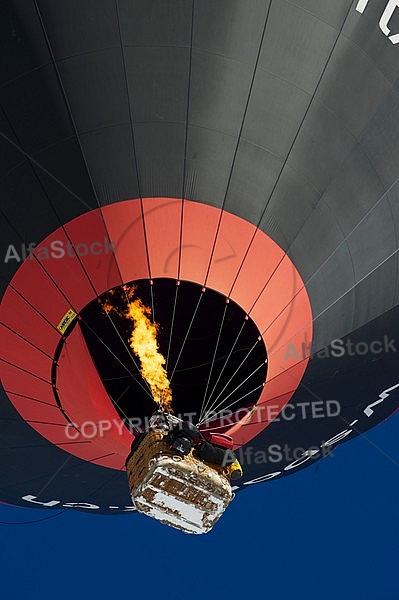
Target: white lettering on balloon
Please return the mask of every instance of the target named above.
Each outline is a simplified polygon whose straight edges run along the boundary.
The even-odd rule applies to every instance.
[[[101,508],[118,509],[122,512],[129,512],[136,511],[136,509],[133,505],[120,507],[117,506],[101,507],[95,504],[84,502],[67,502],[63,504],[61,500],[40,501],[35,495],[28,494],[22,497],[22,500],[37,505],[50,508],[58,505],[69,508],[74,508],[90,510],[98,510]]]
[[[321,444],[321,448],[328,448],[338,443],[349,436],[353,431],[352,426],[359,421],[356,419],[345,429]],[[379,393],[379,399],[366,407],[363,412],[369,418],[374,412],[372,408],[373,407],[383,402],[393,390],[399,388],[399,383]],[[311,458],[316,452],[309,449],[302,456],[285,467],[284,471],[288,471],[296,468]],[[276,471],[243,483],[244,486],[263,482],[281,475],[283,471]]]
[[[390,36],[391,32],[389,27],[389,23],[396,9],[399,8],[399,0],[389,0],[379,22],[379,26],[381,30],[388,38],[393,44],[399,43],[399,33]],[[370,0],[359,0],[356,9],[359,13],[363,14]]]
[[[366,416],[369,417],[374,413],[373,407],[381,403],[387,398],[389,397],[390,393],[390,392],[399,387],[399,383],[385,390],[379,395],[379,399],[366,407],[363,411]]]
[[[295,460],[285,467],[284,471],[289,471],[298,467],[309,460],[323,448],[328,448],[338,443],[350,435],[353,431],[352,426],[359,421],[356,419],[345,429],[321,444],[320,450],[310,448],[304,452],[302,456]],[[77,508],[91,510],[100,509],[100,506],[87,503],[73,503],[71,502],[63,504],[61,500],[39,501],[35,495],[26,495],[21,498],[30,503],[50,508],[59,505],[70,508]],[[362,412],[369,418],[374,412],[373,407],[379,405],[389,396],[391,392],[399,387],[399,383],[386,389],[379,394],[378,400],[368,405]],[[275,472],[264,475],[243,483],[244,486],[255,484],[267,481],[281,475],[283,471],[275,471]],[[108,509],[118,509],[124,512],[130,512],[136,510],[134,506],[127,506],[121,507],[113,506],[109,506]],[[242,486],[235,486],[231,489],[236,490]],[[366,5],[368,0],[362,3]]]

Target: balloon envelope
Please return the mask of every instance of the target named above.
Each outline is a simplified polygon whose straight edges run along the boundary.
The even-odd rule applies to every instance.
[[[189,412],[206,427],[231,434],[245,473],[237,488],[291,474],[330,454],[340,442],[350,440],[391,415],[399,405],[397,366],[398,313],[399,127],[397,11],[388,14],[386,0],[354,3],[349,0],[232,0],[210,1],[78,0],[72,2],[7,0],[2,4],[1,33],[5,57],[1,67],[0,96],[2,286],[1,323],[1,500],[14,505],[51,508],[63,506],[108,513],[132,511],[123,465],[136,430],[155,408],[125,342],[129,333],[122,321],[107,319],[97,307],[107,292],[135,282],[160,325],[160,344],[167,360],[179,412]]]

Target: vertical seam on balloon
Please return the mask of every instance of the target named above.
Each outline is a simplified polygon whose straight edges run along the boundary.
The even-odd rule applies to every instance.
[[[149,278],[152,279],[151,267],[147,232],[144,213],[144,207],[140,179],[139,167],[138,163],[136,147],[136,140],[133,121],[133,108],[130,93],[127,74],[126,61],[120,21],[119,7],[118,0],[115,0],[116,13],[118,26],[118,29],[122,59],[128,106],[130,126],[132,139],[132,144],[137,180],[138,190],[143,227],[144,239],[146,251],[147,265]]]
[[[270,202],[277,187],[290,156],[301,131],[303,125],[312,106],[321,82],[326,71],[330,63],[333,54],[340,38],[345,25],[350,13],[352,6],[352,4],[348,9],[348,10],[331,50],[325,65],[321,73],[307,108],[295,135],[279,173],[274,184],[264,207],[262,211],[255,230],[243,259],[238,269],[237,274],[233,282],[230,292],[231,293],[237,281],[251,246],[265,214]],[[279,263],[280,265],[284,257],[283,257]],[[287,251],[284,255],[288,255]]]
[[[6,140],[15,148],[19,151],[34,164],[36,165],[70,194],[77,199],[80,203],[86,207],[91,211],[93,211],[93,207],[88,204],[80,197],[56,177],[52,174],[29,154],[20,147],[8,137],[0,130],[0,135]],[[5,177],[24,164],[23,159],[18,165],[10,170]],[[64,141],[74,137],[73,135],[58,141]],[[53,145],[57,145],[58,142],[46,147],[46,149],[53,146]],[[96,216],[98,216],[96,212]]]
[[[318,314],[312,319],[312,323],[316,321],[319,318],[333,306],[364,281],[384,264],[394,256],[398,254],[399,249],[397,249],[384,259],[375,267],[370,271],[362,278],[342,294],[334,301],[332,302]],[[306,289],[305,284],[304,284],[293,297],[273,320],[268,326],[262,333],[262,337],[268,330],[284,311],[293,301],[301,292],[302,290]],[[300,329],[293,333],[290,339],[292,339],[303,327],[303,325]],[[271,353],[270,357],[273,355]]]
[[[77,313],[79,312],[63,292],[51,275],[45,268],[42,263],[36,255],[35,253],[30,254],[36,262],[65,300],[70,307]],[[20,239],[23,240],[23,238],[18,231],[12,224],[7,217],[5,217],[7,221]],[[25,298],[23,295],[18,292],[22,299],[32,306],[36,312],[42,316],[41,312],[29,302]],[[14,291],[18,291],[10,283],[9,285]],[[45,320],[49,322],[56,331],[58,329],[46,319]],[[5,216],[3,211],[0,208],[0,212]],[[3,280],[5,278],[2,276]]]
[[[25,337],[20,334],[1,321],[0,320],[0,324],[17,336],[44,355],[48,358],[52,360],[54,358],[53,357]]]
[[[86,158],[84,153],[83,148],[69,102],[56,61],[45,27],[43,19],[36,0],[33,0],[37,14],[45,40],[47,48],[52,60],[53,66],[57,79],[68,113],[82,157],[93,192],[107,236],[110,242],[109,233],[102,209]],[[117,259],[115,258],[115,264],[119,275],[120,283],[123,284],[123,279]],[[58,286],[57,287],[66,300],[69,301]],[[51,279],[55,283],[46,270],[42,267]],[[93,285],[91,283],[93,290],[98,295]],[[144,219],[143,210],[142,208],[143,222],[144,227]],[[147,248],[147,261],[148,259],[148,246]],[[105,344],[106,348],[110,350],[108,346]],[[141,204],[142,207],[142,198],[140,198]],[[120,36],[121,45],[122,44],[122,40]],[[79,256],[78,258],[79,262],[81,262]],[[39,260],[40,267],[42,266]],[[130,114],[131,119],[131,111]]]
[[[32,397],[25,394],[24,394],[3,388],[4,392],[8,395],[12,395],[35,402],[45,405],[58,410],[59,408],[57,405],[41,400]],[[68,443],[70,442],[65,442]]]
[[[190,49],[189,55],[187,101],[186,107],[185,130],[184,155],[183,160],[182,187],[182,191],[180,217],[180,227],[179,234],[178,257],[177,282],[179,282],[181,273],[182,245],[184,213],[185,189],[186,169],[187,157],[188,135],[189,116],[190,106],[191,80],[192,66],[193,40],[194,24],[194,18],[195,0],[192,0],[191,11]],[[166,361],[166,370],[168,367],[171,344],[175,319],[175,315],[179,286],[176,285],[170,332],[168,346]],[[177,364],[176,362],[175,369]]]
[[[388,190],[384,191],[383,195],[377,202],[374,206],[373,209],[379,204],[383,202],[383,199],[386,198],[389,208],[390,213],[392,218],[393,229],[396,242],[396,247],[398,247],[399,240],[397,223],[394,217],[390,196],[390,192],[398,180],[390,186]],[[374,172],[377,179],[381,185],[382,190],[385,187],[376,167],[373,164],[371,158],[370,158],[366,149],[362,147],[362,151],[367,158]],[[395,269],[395,283],[393,287],[393,291],[392,304],[396,295],[399,281],[399,269]],[[346,236],[344,240],[347,246],[349,255],[350,255],[352,263],[354,275],[355,275],[355,271],[352,256],[347,240],[350,236]],[[360,141],[359,144],[360,147]]]
[[[59,215],[39,176],[38,175],[28,154],[24,152],[23,145],[9,119],[4,107],[0,105],[1,109],[8,124],[18,144],[19,149],[23,152],[30,168],[43,194],[54,213],[58,221],[60,226],[71,245],[77,259],[95,295],[97,295],[97,292],[81,259],[77,253],[70,237],[64,225],[61,220]]]
[[[26,298],[22,295],[16,287],[14,287],[12,283],[9,283],[8,286],[11,289],[27,304],[55,331],[60,336],[60,332],[54,324],[50,322],[40,310],[36,307]],[[1,275],[2,279],[6,279],[2,276]]]
[[[7,359],[0,358],[0,362],[1,361],[19,370],[32,376],[37,379],[42,381],[50,386],[52,386],[52,385],[51,381],[49,381],[38,375],[11,362],[6,360]]]
[[[38,5],[37,0],[33,0],[35,8],[39,21],[48,51],[50,55],[52,63],[58,83],[68,114],[80,151],[87,173],[92,190],[101,216],[108,240],[111,242],[106,222],[102,210],[102,206],[99,200],[98,196],[91,174],[76,125],[68,98],[62,80],[49,38],[47,34],[44,22]],[[121,285],[123,282],[121,272],[117,261],[115,258],[115,263],[119,274]]]
[[[233,173],[243,130],[254,84],[262,49],[272,4],[273,0],[270,0],[260,41],[253,71],[249,90],[240,127],[238,132],[237,141],[229,174],[223,201],[219,216],[218,222],[210,256],[204,282],[204,286],[206,287],[214,255],[218,236],[220,229],[222,219]]]
[[[179,245],[177,279],[180,280],[181,271],[182,249],[183,232],[184,210],[184,204],[186,192],[187,155],[188,141],[189,119],[190,107],[191,85],[192,67],[193,45],[194,24],[195,6],[195,0],[192,0],[191,13],[190,49],[189,54],[188,74],[187,97],[186,110],[185,129],[184,155],[183,159],[182,190],[180,222]]]
[[[49,273],[47,272],[42,263],[37,257],[34,253],[33,255],[36,261],[46,274],[52,282],[55,287],[63,297],[69,306],[77,313],[79,312],[78,310],[65,295],[61,289]],[[10,283],[9,287],[19,295],[23,301],[24,301],[48,323],[59,335],[60,333],[56,327],[31,303]],[[113,354],[112,350],[109,347],[88,324],[81,318],[82,323],[84,323],[100,341],[105,347],[109,352]],[[123,366],[130,375],[134,378],[133,374],[129,371],[127,367],[123,363]],[[13,227],[17,234],[18,235],[17,230]],[[2,276],[3,280],[5,278]]]

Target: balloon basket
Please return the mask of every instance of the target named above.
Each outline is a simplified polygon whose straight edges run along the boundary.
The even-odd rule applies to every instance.
[[[152,517],[168,525],[187,533],[200,534],[209,532],[233,498],[229,479],[223,467],[203,462],[196,457],[193,450],[186,456],[178,455],[175,450],[170,449],[166,440],[167,432],[158,428],[147,433],[132,450],[126,462],[128,480],[132,501],[137,511]]]

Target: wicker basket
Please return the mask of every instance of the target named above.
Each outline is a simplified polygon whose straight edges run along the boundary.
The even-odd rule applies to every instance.
[[[137,510],[188,533],[205,533],[211,529],[232,499],[232,493],[230,483],[223,467],[202,462],[193,450],[184,458],[168,447],[166,440],[167,432],[163,430],[153,429],[141,441],[138,446],[129,456],[126,464],[129,486],[133,503]]]

